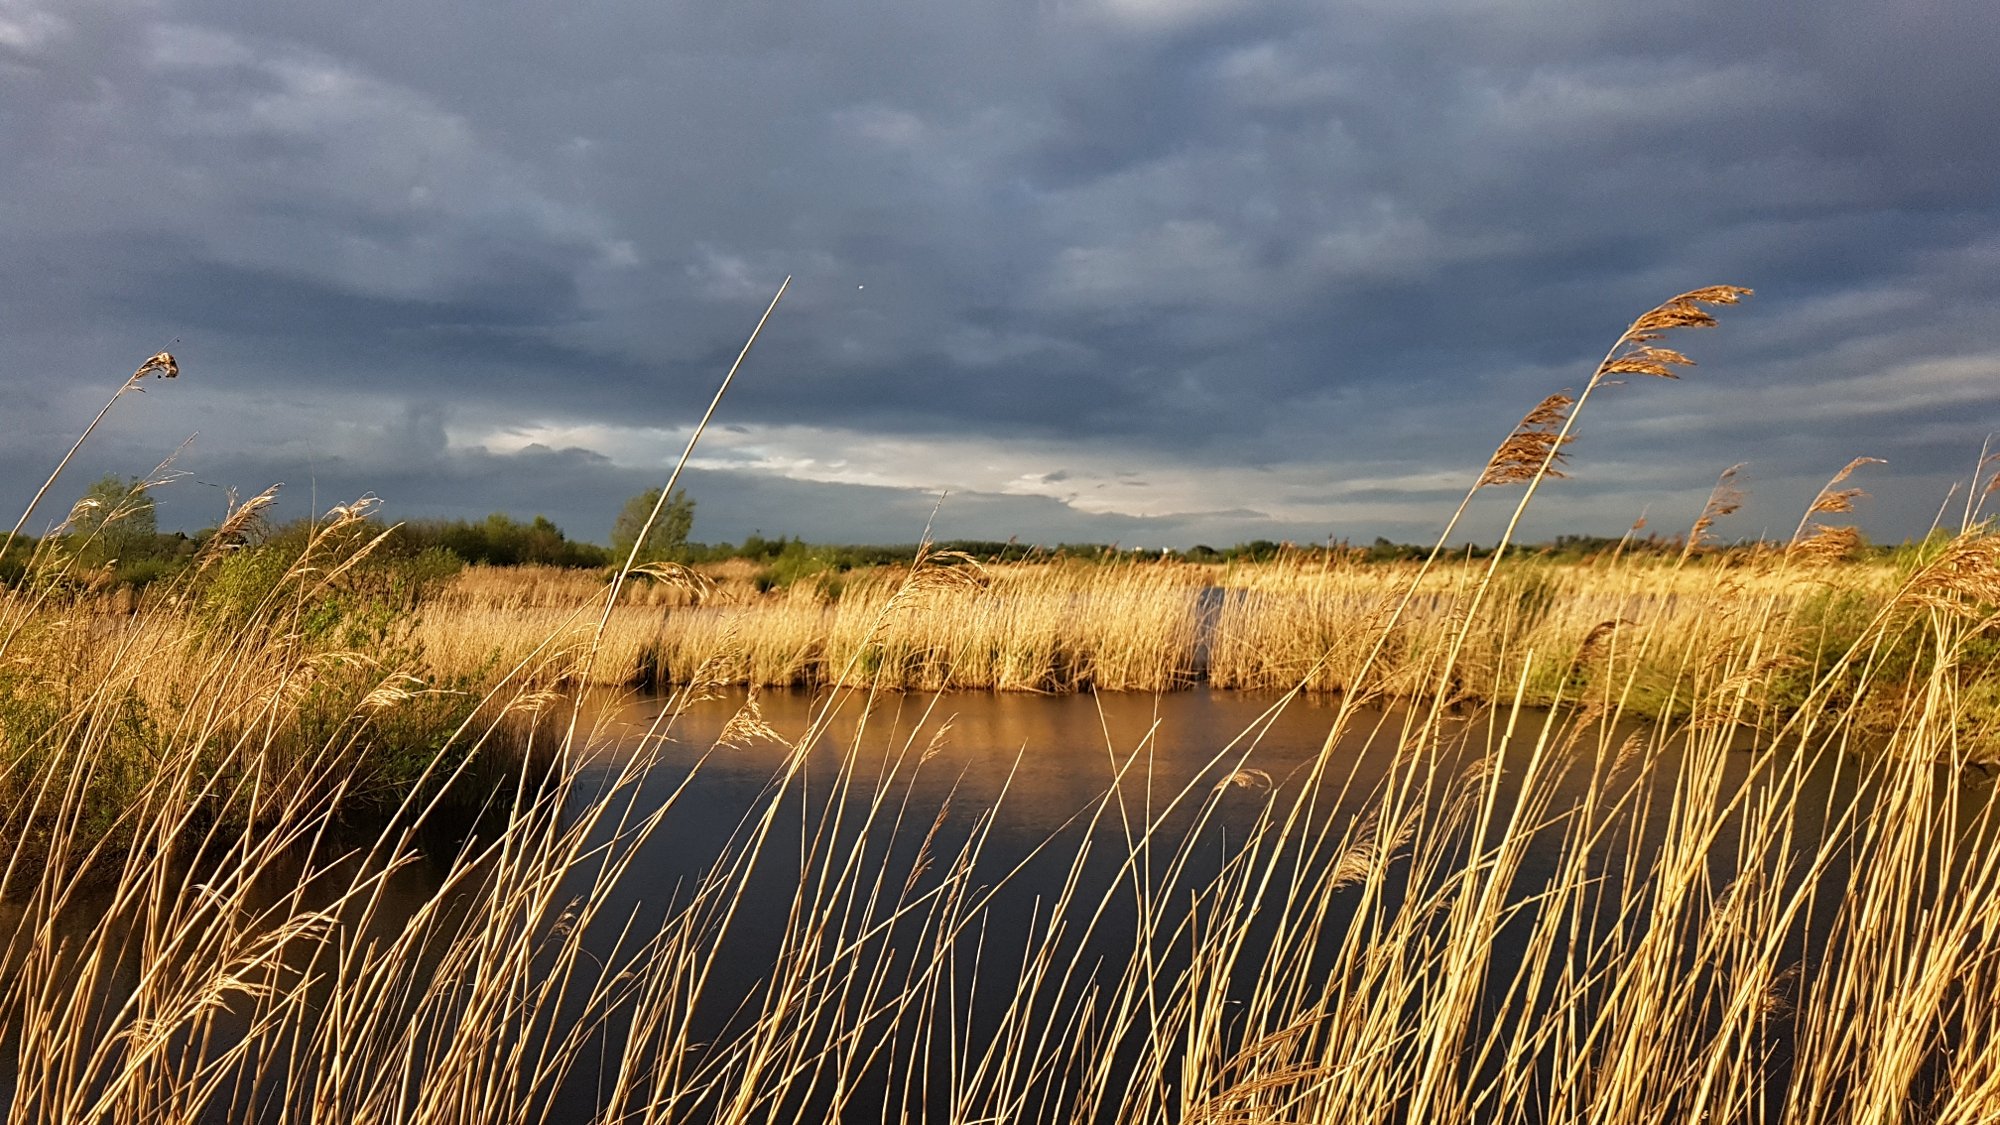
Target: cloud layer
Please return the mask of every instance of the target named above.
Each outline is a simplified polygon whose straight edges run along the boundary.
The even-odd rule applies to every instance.
[[[939,525],[966,536],[1190,544],[1260,537],[1424,538],[1518,416],[1549,391],[1576,385],[1630,317],[1675,291],[1719,281],[1757,286],[1759,297],[1684,346],[1702,362],[1682,383],[1621,387],[1586,418],[1570,479],[1551,492],[1530,534],[1684,527],[1722,467],[1748,460],[1754,496],[1733,533],[1787,529],[1819,482],[1855,455],[1879,456],[1865,527],[1889,539],[1920,532],[1998,424],[2000,215],[2000,9],[1968,0],[1913,6],[1833,2],[1805,15],[1759,5],[1542,4],[1096,0],[917,7],[854,1],[807,6],[525,3],[477,11],[427,0],[296,7],[234,0],[0,1],[0,377],[15,420],[0,439],[0,475],[23,498],[136,360],[170,345],[187,375],[119,409],[78,474],[143,471],[196,430],[165,515],[193,527],[215,518],[222,488],[284,482],[295,506],[372,490],[398,515],[548,514],[580,537],[602,537],[624,496],[658,482],[779,279],[797,278],[696,464],[697,538],[788,532],[852,541],[914,539],[945,491]]]

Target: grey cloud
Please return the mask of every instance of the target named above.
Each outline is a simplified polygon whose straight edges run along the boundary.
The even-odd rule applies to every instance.
[[[1571,487],[1573,520],[1615,525],[1645,503],[1694,503],[1717,468],[1754,454],[1780,493],[1854,454],[1893,451],[1883,497],[1936,488],[1994,424],[1980,390],[1998,372],[1987,325],[2000,285],[2000,123],[2000,10],[1966,0],[1912,10],[1843,1],[1803,15],[1756,5],[1560,5],[1227,3],[898,6],[870,1],[785,10],[668,4],[518,5],[479,14],[437,3],[362,0],[335,8],[192,0],[142,8],[14,1],[0,12],[0,259],[0,320],[16,363],[0,380],[37,431],[55,433],[97,393],[49,372],[110,372],[172,339],[219,390],[297,403],[329,389],[521,418],[677,428],[692,420],[781,276],[799,278],[724,411],[729,422],[838,426],[862,434],[1069,442],[1149,465],[1376,464],[1386,473],[1471,467],[1543,393],[1579,382],[1623,323],[1656,300],[1698,283],[1750,283],[1761,296],[1685,347],[1703,362],[1686,384],[1615,397],[1588,418],[1577,468],[1658,460],[1659,489],[1622,475],[1601,494]],[[521,454],[432,478],[364,442],[338,470],[386,495],[405,483],[436,509],[522,508],[541,486]],[[765,531],[845,512],[851,538],[883,538],[923,500],[769,482],[728,488],[778,508]],[[1139,530],[1043,500],[967,501],[965,514],[1104,527],[1099,539]],[[314,428],[274,411],[267,431],[230,434],[245,464],[273,464]],[[1956,365],[1943,391],[1854,381],[1923,363]],[[1408,490],[1381,530],[1424,526],[1437,497]],[[636,482],[607,461],[563,464],[614,493]],[[0,453],[26,467],[58,440],[22,431]],[[1895,398],[1809,402],[1819,383]],[[1213,539],[1256,517],[1174,525]],[[1878,517],[1884,533],[1921,529],[1908,509]],[[1393,508],[1396,490],[1343,493]]]

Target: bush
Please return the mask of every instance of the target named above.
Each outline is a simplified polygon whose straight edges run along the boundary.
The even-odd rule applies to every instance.
[[[493,513],[481,521],[420,521],[403,526],[396,537],[402,550],[413,552],[432,547],[447,550],[465,562],[497,566],[540,565],[573,568],[606,567],[611,561],[611,552],[594,544],[570,541],[560,527],[541,515],[524,524],[502,513]]]

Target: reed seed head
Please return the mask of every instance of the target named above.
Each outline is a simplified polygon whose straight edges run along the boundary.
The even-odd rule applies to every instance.
[[[714,583],[704,575],[685,565],[679,563],[661,561],[646,563],[634,568],[632,573],[644,575],[664,585],[685,591],[694,602],[698,603],[705,599],[714,589]]]
[[[1730,285],[1720,285],[1700,288],[1683,293],[1668,300],[1638,318],[1627,331],[1624,342],[1631,344],[1643,344],[1670,330],[1691,327],[1712,327],[1718,322],[1703,306],[1733,305],[1754,292],[1749,288]],[[1679,355],[1663,349],[1644,349],[1649,352]],[[1683,365],[1691,362],[1683,356],[1676,361]]]
[[[228,495],[228,508],[226,517],[203,546],[196,561],[197,572],[204,570],[225,554],[242,546],[250,538],[262,531],[265,521],[263,511],[275,502],[282,484],[274,484],[262,492],[238,505],[233,488]]]
[[[746,747],[756,741],[786,742],[783,736],[766,722],[762,715],[757,695],[753,692],[739,710],[724,726],[717,739],[717,746]]]
[[[428,685],[421,678],[401,672],[392,675],[382,681],[363,698],[359,706],[362,711],[378,711],[392,708],[429,691]]]
[[[1605,364],[1601,372],[1606,375],[1627,374],[1640,374],[1665,378],[1679,378],[1671,368],[1675,366],[1693,366],[1695,361],[1676,350],[1641,344],[1627,349]]]
[[[1753,292],[1748,288],[1724,285],[1706,287],[1681,294],[1647,312],[1632,323],[1621,337],[1613,355],[1605,360],[1592,378],[1593,387],[1616,375],[1633,374],[1664,378],[1679,378],[1674,368],[1694,365],[1694,360],[1676,350],[1651,344],[1670,329],[1712,327],[1718,321],[1703,307],[1735,304]]]
[[[1739,463],[1724,470],[1719,476],[1700,515],[1691,529],[1684,556],[1699,547],[1716,521],[1739,510],[1747,494],[1735,480],[1745,464]]]
[[[157,378],[176,378],[179,373],[177,361],[171,353],[162,350],[148,359],[131,375],[131,381],[135,382],[150,374]]]
[[[1862,541],[1858,530],[1852,526],[1818,526],[1811,533],[1797,540],[1787,550],[1787,557],[1806,563],[1831,563],[1845,560],[1861,547]]]
[[[1636,624],[1632,621],[1623,617],[1599,622],[1588,631],[1579,647],[1576,663],[1581,665],[1597,656],[1611,638],[1620,628]]]
[[[1218,791],[1234,787],[1267,790],[1273,787],[1273,780],[1268,772],[1261,769],[1246,767],[1235,771],[1214,786]]]
[[[1560,433],[1575,399],[1566,394],[1558,393],[1547,397],[1526,415],[1492,456],[1476,487],[1522,483],[1533,479],[1546,470],[1546,475],[1559,478],[1566,475],[1558,468],[1565,458],[1561,448],[1575,439]]]
[[[1860,457],[1851,461],[1822,488],[1808,510],[1808,516],[1823,513],[1845,513],[1854,511],[1854,502],[1867,496],[1867,492],[1860,488],[1839,489],[1835,487],[1844,481],[1857,469],[1865,465],[1887,463],[1880,458]]]
[[[1899,594],[1900,599],[1920,605],[1966,615],[1985,616],[1985,608],[2000,603],[2000,539],[1976,533],[1961,534],[1934,560],[1917,573]]]

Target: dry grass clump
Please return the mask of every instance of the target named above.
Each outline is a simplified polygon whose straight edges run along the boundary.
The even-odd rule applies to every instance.
[[[465,567],[439,595],[436,604],[446,612],[473,614],[484,611],[574,609],[577,605],[594,601],[604,588],[605,576],[595,571],[537,565],[501,567],[480,564]],[[747,560],[731,560],[698,568],[658,567],[620,590],[619,606],[673,608],[704,604],[742,604],[756,599],[756,566]]]
[[[295,558],[217,551],[169,591],[129,614],[103,614],[88,585],[75,583],[66,560],[39,553],[21,586],[0,595],[0,833],[13,843],[15,869],[85,870],[111,862],[125,849],[174,849],[175,837],[148,838],[146,819],[169,809],[186,822],[246,829],[330,806],[391,805],[471,762],[486,741],[512,746],[512,722],[466,737],[491,688],[493,680],[435,674],[411,634],[408,597],[395,595],[396,570],[380,566],[370,553],[380,540],[359,538],[369,506],[357,505],[332,511]]]
[[[868,684],[915,690],[986,689],[1007,691],[1170,690],[1193,682],[1202,568],[1165,564],[1016,564],[973,569],[969,560],[926,558],[909,571],[886,569],[847,576],[837,600],[815,585],[799,584],[749,605],[702,608],[665,617],[658,623],[654,665],[665,682],[682,682],[697,669],[718,670],[723,681],[759,686]]]
[[[1669,686],[1686,675],[1682,654],[1691,646],[1727,648],[1743,642],[1746,628],[1775,649],[1815,649],[1813,613],[1831,581],[1859,601],[1884,599],[1895,583],[1891,565],[1846,565],[1831,577],[1772,557],[1741,567],[1629,557],[1581,564],[1517,560],[1499,571],[1489,587],[1482,625],[1465,638],[1454,661],[1458,697],[1488,700],[1511,695],[1532,653],[1539,663],[1521,691],[1535,705],[1574,695],[1579,671],[1608,661],[1633,687],[1623,704],[1633,713],[1660,714],[1673,708]],[[1217,687],[1359,692],[1371,697],[1402,698],[1424,695],[1439,679],[1439,665],[1464,619],[1473,581],[1463,569],[1337,562],[1235,568],[1221,579],[1222,595],[1209,658],[1209,681]],[[1617,624],[1615,639],[1608,639],[1607,624]]]

